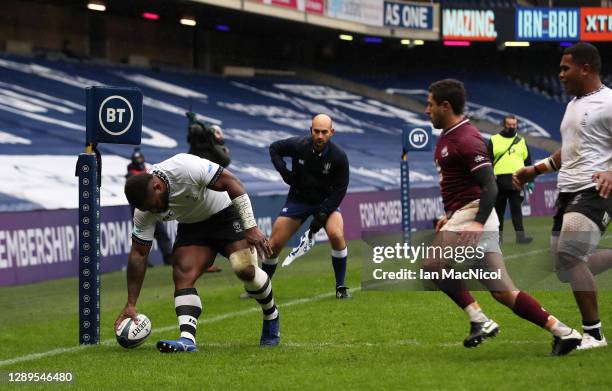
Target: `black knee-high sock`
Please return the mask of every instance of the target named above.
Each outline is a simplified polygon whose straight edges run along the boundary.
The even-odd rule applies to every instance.
[[[245,281],[244,284],[245,289],[250,297],[254,298],[261,305],[264,320],[270,320],[278,318],[278,313],[273,294],[271,281],[265,272],[256,266],[254,279],[251,281]]]
[[[332,265],[333,265],[336,282],[336,288],[340,287],[345,285],[345,278],[347,262],[347,258],[348,254],[347,247],[342,250],[333,250],[333,248],[331,252],[332,258]]]
[[[183,288],[175,291],[175,309],[179,324],[182,337],[190,339],[195,342],[196,332],[198,319],[202,311],[202,306],[200,298],[196,289],[194,288]]]

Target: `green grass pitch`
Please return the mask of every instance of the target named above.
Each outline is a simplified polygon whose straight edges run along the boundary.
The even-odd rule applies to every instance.
[[[281,347],[259,348],[261,311],[253,300],[238,300],[243,285],[233,276],[227,260],[218,257],[217,264],[224,269],[222,273],[203,276],[197,284],[204,306],[198,329],[199,353],[163,355],[154,348],[158,338],[176,338],[178,329],[173,306],[171,268],[159,266],[148,270],[137,309],[152,320],[153,332],[143,346],[132,350],[123,349],[114,341],[113,320],[126,301],[125,272],[108,273],[102,277],[102,345],[79,348],[76,342],[78,338],[77,279],[66,279],[25,286],[0,289],[0,374],[6,378],[6,371],[70,371],[74,373],[74,385],[0,385],[0,389],[71,388],[82,390],[133,389],[207,390],[230,389],[400,389],[509,390],[612,389],[612,362],[609,348],[571,354],[560,358],[549,358],[551,338],[547,332],[519,318],[484,292],[474,292],[486,313],[501,325],[500,335],[469,351],[461,343],[469,328],[467,317],[441,292],[359,291],[364,243],[350,242],[347,284],[353,288],[354,299],[341,301],[335,299],[333,289],[334,282],[328,244],[319,244],[308,254],[287,268],[278,270],[273,282],[275,295],[281,315]],[[531,218],[526,221],[527,230],[539,233],[531,245],[515,246],[509,234],[503,248],[506,255],[533,263],[547,250],[551,218]],[[580,327],[580,316],[569,289],[550,291],[530,291],[547,309],[573,327]],[[600,291],[600,308],[605,331],[612,333],[612,292]]]

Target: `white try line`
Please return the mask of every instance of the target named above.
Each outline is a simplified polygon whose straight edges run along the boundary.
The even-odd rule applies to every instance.
[[[281,344],[283,348],[321,349],[326,348],[337,348],[344,349],[377,347],[375,348],[396,347],[407,346],[416,347],[421,346],[450,347],[463,347],[463,341],[445,342],[434,343],[426,342],[422,342],[415,339],[404,339],[382,342],[377,342],[357,341],[348,343],[328,342],[285,342]],[[490,342],[487,340],[486,344],[527,345],[525,344],[536,345],[550,345],[550,339],[546,336],[539,340],[505,340],[502,338],[496,338]],[[233,342],[205,342],[198,344],[198,347],[211,348],[236,349],[247,346],[243,343]]]
[[[78,345],[78,346],[59,348],[44,352],[30,354],[0,361],[0,367],[6,366],[22,362],[26,362],[57,355],[75,352],[97,346],[95,345]],[[229,318],[242,316],[251,314],[261,312],[261,308],[258,306],[247,309],[228,313],[204,319],[197,323],[204,324],[218,322]],[[290,301],[283,304],[279,304],[278,307],[282,308],[304,304],[328,298],[336,296],[334,292],[330,292],[305,298]],[[151,334],[161,333],[177,329],[178,325],[153,328]],[[111,345],[117,342],[112,338],[101,341],[101,345]],[[351,290],[354,292],[361,291],[360,286]]]

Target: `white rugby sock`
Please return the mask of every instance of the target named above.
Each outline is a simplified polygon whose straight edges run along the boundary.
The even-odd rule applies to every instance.
[[[485,322],[489,320],[482,310],[478,305],[473,305],[476,303],[473,303],[464,308],[464,310],[468,315],[470,319],[471,322],[475,322],[480,323]]]

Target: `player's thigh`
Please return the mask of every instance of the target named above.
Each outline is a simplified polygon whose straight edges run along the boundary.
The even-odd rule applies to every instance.
[[[588,261],[589,256],[594,252],[601,238],[601,232],[598,226],[593,220],[583,213],[568,211],[563,215],[562,226],[557,239],[556,250],[554,254],[555,264],[556,271],[567,271],[580,264]]]
[[[491,292],[514,292],[518,291],[513,282],[509,274],[508,274],[502,254],[497,252],[485,252],[483,263],[485,271],[492,272],[491,276],[496,278],[483,279],[479,281]]]
[[[459,234],[451,231],[438,231],[435,235],[425,254],[425,258],[423,262],[423,269],[430,272],[438,272],[445,268],[452,267],[454,260],[445,258],[445,252],[447,248],[454,247],[458,245]]]
[[[344,226],[342,215],[337,211],[333,211],[329,216],[327,220],[325,225],[325,229],[329,237],[336,236],[343,238]]]
[[[181,289],[184,285],[192,285],[203,272],[207,268],[212,265],[216,256],[216,252],[211,247],[196,245],[179,246],[174,250],[175,262],[173,265],[173,276],[177,289]]]
[[[280,216],[276,219],[272,229],[272,233],[270,239],[270,244],[272,248],[274,253],[275,253],[281,250],[300,227],[303,222],[299,219],[292,218],[288,217]]]

